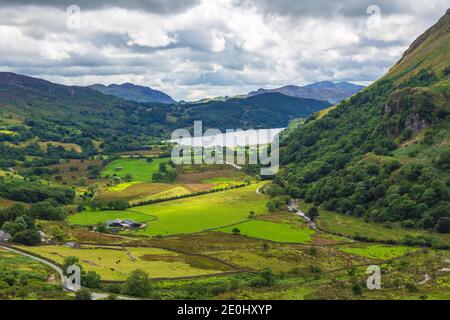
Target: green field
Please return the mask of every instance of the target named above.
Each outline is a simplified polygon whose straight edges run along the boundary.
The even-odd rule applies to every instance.
[[[251,220],[236,225],[223,228],[216,230],[221,232],[232,233],[235,228],[240,229],[240,234],[252,237],[270,240],[272,241],[279,242],[306,243],[311,241],[311,236],[315,232],[309,229],[302,228],[289,224],[285,224],[256,220]]]
[[[188,276],[206,275],[230,271],[230,268],[216,261],[201,257],[192,257],[157,248],[126,248],[125,250],[121,247],[84,246],[80,248],[73,248],[62,246],[38,246],[36,247],[21,247],[21,249],[34,253],[52,260],[58,263],[63,263],[65,257],[74,256],[78,258],[83,269],[98,272],[103,280],[125,280],[129,273],[137,269],[141,269],[148,273],[151,278],[174,278]]]
[[[139,204],[139,202],[143,202],[153,200],[167,199],[190,194],[191,192],[182,186],[174,186],[174,187],[168,190],[167,190],[144,197],[134,200],[130,201],[130,204]]]
[[[136,234],[153,236],[158,235],[169,235],[199,232],[210,229],[218,228],[247,220],[250,212],[253,211],[257,214],[267,213],[266,204],[268,198],[266,196],[257,194],[256,189],[262,184],[255,184],[246,187],[220,192],[208,194],[160,203],[132,208],[132,212],[128,210],[119,212],[109,211],[87,211],[70,216],[68,220],[71,224],[86,225],[93,225],[114,218],[129,218],[144,221],[146,217],[153,216],[158,219],[148,223],[147,228],[136,231]]]
[[[400,257],[413,252],[418,249],[408,247],[400,246],[371,245],[366,246],[353,246],[343,247],[340,249],[344,252],[356,255],[367,258],[376,259],[386,260],[395,258]]]
[[[150,163],[149,163],[144,159],[122,158],[113,161],[102,171],[101,176],[103,177],[116,175],[123,178],[129,173],[133,177],[133,181],[137,181],[148,182],[152,180],[152,174],[159,172],[159,164],[164,163],[169,163],[171,159],[167,158],[155,159]],[[167,166],[168,171],[171,166]]]

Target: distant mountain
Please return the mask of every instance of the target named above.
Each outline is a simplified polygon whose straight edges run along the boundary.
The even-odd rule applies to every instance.
[[[336,83],[329,81],[323,81],[303,86],[299,86],[291,85],[273,89],[261,89],[249,93],[248,96],[253,96],[268,93],[273,93],[275,92],[294,97],[328,101],[333,104],[335,104],[355,94],[365,88],[364,86],[357,85],[347,82],[342,82]]]
[[[166,104],[172,104],[177,102],[166,94],[160,91],[155,90],[148,87],[141,86],[130,83],[125,83],[120,85],[112,84],[107,86],[100,84],[95,84],[88,87],[104,94],[111,95],[122,98],[128,100],[139,102],[150,102]]]
[[[215,100],[204,103],[197,102],[183,105],[184,109],[184,113],[175,112],[173,115],[180,119],[177,120],[190,119],[203,120],[204,127],[217,128],[221,130],[235,128],[277,128],[287,126],[290,121],[296,118],[304,118],[331,106],[330,102],[310,99],[292,97],[278,93],[267,93],[245,98],[231,98],[225,101]]]
[[[328,102],[309,99],[301,99],[276,93],[259,95],[254,97],[230,99],[226,101],[213,101],[206,103],[165,104],[157,103],[140,103],[105,94],[87,87],[62,85],[40,79],[12,73],[0,73],[0,123],[9,123],[8,119],[14,119],[17,125],[10,128],[24,132],[23,139],[37,137],[45,141],[57,141],[82,145],[84,150],[93,150],[92,141],[101,142],[106,152],[117,152],[142,148],[150,137],[165,138],[176,128],[192,128],[195,120],[202,120],[204,128],[216,128],[221,130],[237,128],[248,129],[284,127],[294,118],[303,118],[331,106]]]

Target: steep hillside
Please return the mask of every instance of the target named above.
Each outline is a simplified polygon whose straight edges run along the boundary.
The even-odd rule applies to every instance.
[[[274,89],[261,89],[249,93],[248,96],[253,96],[268,93],[280,93],[294,97],[328,101],[333,104],[335,104],[347,98],[364,89],[364,86],[357,85],[346,82],[335,83],[328,81],[323,81],[300,87],[292,85]]]
[[[160,91],[152,89],[148,87],[141,86],[130,83],[125,83],[120,85],[112,84],[107,86],[99,84],[89,86],[89,88],[96,90],[102,93],[107,95],[111,95],[122,98],[128,100],[139,102],[150,102],[166,104],[172,104],[177,102],[166,94]]]
[[[78,143],[84,139],[90,140],[94,139],[106,142],[112,149],[135,148],[143,145],[141,136],[161,136],[165,131],[165,113],[160,111],[165,105],[154,104],[151,108],[143,106],[137,103],[106,95],[86,87],[66,86],[31,77],[10,73],[0,73],[0,125],[12,123],[15,127],[11,128],[18,133],[14,140],[37,136],[45,141],[50,140],[71,143]],[[28,127],[16,127],[22,124]]]
[[[450,10],[444,17],[434,26],[417,39],[387,75],[363,91],[324,114],[316,114],[288,136],[282,146],[282,159],[283,169],[276,180],[286,193],[320,205],[327,209],[358,216],[370,221],[389,222],[398,222],[407,227],[417,227],[450,233],[450,124],[449,120],[450,110],[449,80],[450,60],[449,40]]]

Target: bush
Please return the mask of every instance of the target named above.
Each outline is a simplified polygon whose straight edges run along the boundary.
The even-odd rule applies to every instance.
[[[252,279],[250,283],[250,286],[255,287],[265,287],[273,285],[275,281],[275,278],[273,273],[271,269],[267,268],[263,270],[262,270],[259,275]]]
[[[315,220],[319,215],[318,209],[316,207],[312,207],[308,209],[307,215],[312,221],[316,221]]]
[[[75,295],[74,300],[92,300],[92,295],[89,289],[83,288],[81,288]]]
[[[93,271],[89,271],[85,273],[84,273],[82,277],[82,285],[85,287],[93,289],[97,289],[100,288],[100,282],[101,278],[99,274],[97,272]]]
[[[129,295],[139,297],[144,297],[148,296],[150,289],[150,281],[149,277],[147,273],[139,269],[132,272],[126,280],[123,286],[123,293]]]

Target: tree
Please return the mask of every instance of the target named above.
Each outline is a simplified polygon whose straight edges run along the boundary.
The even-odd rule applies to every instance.
[[[307,215],[312,221],[316,221],[315,220],[319,215],[318,209],[315,207],[310,207],[308,210]]]
[[[77,185],[80,186],[86,186],[87,182],[85,177],[82,177],[78,180]]]
[[[102,223],[101,223],[96,226],[95,231],[101,233],[108,233],[108,230],[106,224]]]
[[[435,230],[440,233],[450,233],[450,217],[440,217],[435,227]]]
[[[449,170],[450,168],[450,151],[445,151],[439,155],[435,160],[436,165],[443,170]]]
[[[273,285],[275,281],[275,278],[273,273],[271,269],[268,268],[264,268],[255,278],[254,277],[250,283],[251,286],[256,287],[264,287]]]
[[[240,229],[237,228],[233,228],[235,229],[232,229],[232,233],[235,235],[237,235],[241,233]]]
[[[21,231],[15,234],[12,239],[12,242],[16,243],[20,243],[26,245],[32,245],[37,244],[41,242],[41,239],[39,234],[37,230],[33,229],[26,229],[28,230]]]
[[[67,273],[68,268],[73,265],[78,265],[81,269],[81,267],[79,264],[79,260],[77,257],[73,256],[69,256],[64,259],[62,267],[63,272],[67,275],[71,275]]]
[[[93,271],[89,271],[85,273],[83,273],[82,278],[82,285],[85,287],[93,289],[97,289],[100,288],[100,282],[101,278],[99,274],[97,272]]]
[[[60,242],[60,243],[65,241],[67,237],[67,235],[63,229],[56,225],[52,225],[50,229],[50,234],[55,241]]]
[[[147,273],[139,269],[132,272],[126,280],[123,286],[123,290],[124,294],[127,294],[133,296],[142,297],[146,297],[150,290],[150,282],[149,277]]]
[[[81,288],[80,290],[76,292],[74,299],[75,300],[92,300],[92,295],[90,290],[85,288]]]

